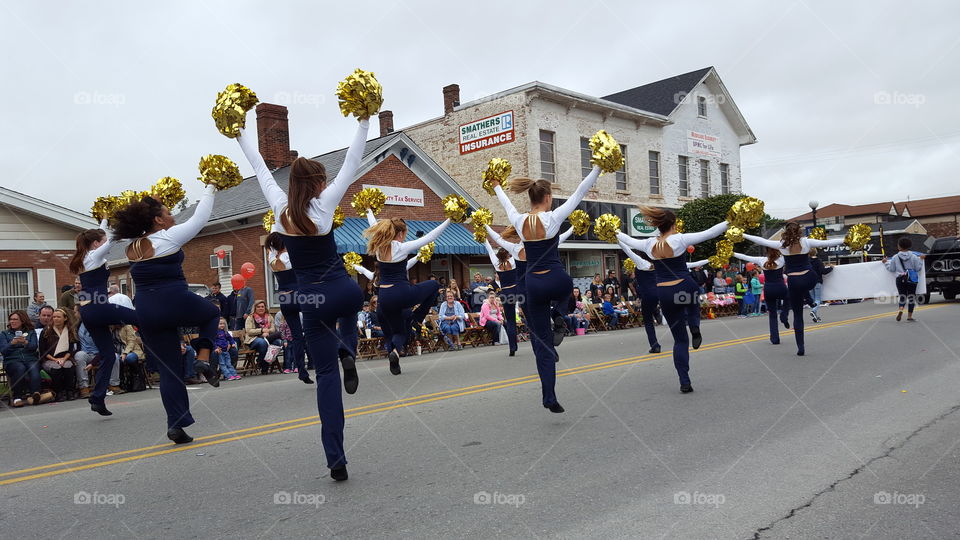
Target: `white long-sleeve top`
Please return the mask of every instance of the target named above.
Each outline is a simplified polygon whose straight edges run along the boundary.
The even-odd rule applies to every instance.
[[[710,260],[699,260],[697,261],[691,262],[687,262],[686,265],[688,269],[691,269],[704,266],[708,264]]]
[[[208,222],[213,207],[215,186],[207,184],[193,215],[185,222],[174,226],[168,229],[163,229],[146,236],[149,240],[154,250],[154,258],[162,257],[179,251],[184,245],[195,237]]]
[[[269,249],[268,254],[268,262],[271,267],[272,268],[277,260],[284,265],[284,270],[288,270],[292,269],[292,265],[290,261],[289,255],[287,251],[282,252],[278,255],[275,249]]]
[[[666,243],[670,246],[673,251],[673,257],[676,257],[685,252],[687,247],[693,245],[709,240],[718,236],[726,231],[728,227],[728,223],[724,221],[704,231],[692,233],[675,233],[666,237]],[[625,244],[631,248],[642,251],[648,255],[651,259],[656,259],[651,252],[659,237],[652,237],[641,239],[637,239],[618,231],[617,236],[618,242]]]
[[[499,234],[487,225],[485,225],[489,238],[493,239],[498,245],[508,251],[515,260],[526,261],[525,257],[521,257],[520,255],[524,248],[523,243],[512,243],[503,239]]]
[[[549,239],[557,235],[563,222],[573,212],[592,186],[594,185],[600,174],[600,167],[594,166],[590,173],[585,177],[572,195],[561,205],[556,209],[535,214],[545,229],[545,238]],[[517,229],[519,235],[523,240],[523,225],[529,213],[519,213],[503,190],[498,184],[494,189],[501,204],[506,211],[509,222]]]
[[[800,247],[800,251],[796,253],[792,253],[789,248],[783,248],[780,241],[769,240],[765,238],[746,234],[744,234],[744,239],[748,240],[758,245],[779,250],[783,255],[800,254],[805,254],[809,252],[810,248],[816,247],[817,248],[836,246],[845,243],[843,238],[823,240],[812,239],[805,236],[800,238],[799,243]]]
[[[374,276],[374,273],[361,265],[357,265],[353,265],[355,270],[359,273],[363,275],[369,280],[373,280]],[[419,262],[418,258],[415,256],[408,259],[406,267],[408,271]]]
[[[565,242],[572,236],[573,232],[573,227],[571,226],[564,232],[560,234],[559,239],[559,244],[561,244]]]
[[[769,259],[765,257],[750,256],[735,252],[732,255],[736,258],[745,262],[751,262],[760,267],[763,268]],[[785,264],[785,260],[782,255],[775,260],[776,268],[777,269],[783,268]]]
[[[104,219],[99,223],[99,228],[103,230],[107,233],[106,238],[102,245],[95,249],[88,251],[83,260],[83,272],[96,269],[104,265],[107,261],[108,253],[114,240],[112,232],[109,228],[108,220]]]
[[[490,245],[489,239],[484,241],[484,244],[491,262],[495,270],[500,271],[500,261],[497,256],[497,251]],[[516,266],[514,257],[511,255],[507,261],[510,264],[511,268],[515,268]]]
[[[626,255],[633,261],[636,266],[637,270],[644,271],[652,270],[652,264],[635,253],[631,248],[621,241],[618,240],[618,244]]]
[[[361,120],[354,138],[347,151],[342,165],[335,179],[327,185],[320,195],[310,201],[307,213],[316,225],[319,235],[326,235],[332,230],[334,212],[347,190],[357,178],[356,173],[361,161],[369,127],[369,120]],[[280,218],[288,203],[287,194],[278,186],[260,154],[255,142],[245,136],[245,131],[241,129],[241,133],[236,138],[242,150],[255,172],[262,191],[270,207],[277,217],[275,228],[277,232],[286,233]]]
[[[416,254],[421,247],[437,239],[452,221],[448,218],[443,222],[428,233],[421,237],[410,241],[401,242],[395,240],[390,243],[391,257],[386,261],[380,259],[378,254],[377,258],[379,262],[393,263],[402,261],[408,256],[412,254]]]

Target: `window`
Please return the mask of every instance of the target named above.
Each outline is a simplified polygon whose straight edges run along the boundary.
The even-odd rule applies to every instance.
[[[698,108],[698,116],[706,118],[707,114],[707,109],[706,98],[702,96],[698,96],[697,100]]]
[[[655,151],[648,151],[649,173],[649,187],[651,195],[660,195],[660,153]]]
[[[581,178],[586,177],[591,171],[593,167],[591,161],[592,153],[589,146],[589,138],[580,137],[580,149],[581,171]]]
[[[30,283],[30,276],[31,272],[28,270],[2,270],[0,273],[0,312],[5,323],[10,313],[16,310],[26,310],[31,300]]]
[[[555,182],[555,162],[554,145],[555,133],[550,131],[540,130],[539,132],[541,177],[551,182]]]
[[[621,150],[624,160],[624,164],[620,169],[616,171],[616,183],[615,181],[616,190],[627,191],[627,175],[626,171],[627,149],[625,145],[620,145]]]
[[[689,168],[688,157],[684,156],[678,156],[679,174],[679,196],[684,197],[689,197],[689,183],[688,178]]]
[[[701,197],[704,198],[709,197],[710,193],[710,179],[709,160],[700,160],[700,168],[701,190]]]
[[[721,194],[725,195],[730,193],[729,186],[729,165],[721,162],[720,167],[721,189]]]

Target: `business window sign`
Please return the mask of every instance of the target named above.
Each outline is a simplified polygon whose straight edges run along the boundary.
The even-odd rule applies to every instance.
[[[643,216],[637,209],[631,208],[630,213],[629,225],[628,229],[631,236],[638,237],[647,237],[654,236],[657,232],[657,228],[649,224],[645,221]]]
[[[385,194],[386,198],[385,205],[414,206],[424,207],[424,195],[423,190],[417,189],[401,188],[385,186],[369,185],[364,184],[362,188],[376,188],[380,190]]]
[[[690,130],[688,130],[687,134],[688,152],[701,156],[713,158],[721,158],[721,147],[718,137]]]
[[[514,111],[507,111],[459,126],[459,147],[461,155],[515,141],[514,122]]]

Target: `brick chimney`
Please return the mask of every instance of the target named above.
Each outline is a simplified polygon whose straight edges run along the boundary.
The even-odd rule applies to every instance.
[[[460,102],[460,87],[456,83],[443,87],[444,105],[444,113],[447,114],[453,111],[454,107],[459,106]]]
[[[394,131],[393,115],[392,111],[387,110],[383,110],[378,113],[380,128],[380,136],[382,137],[391,133]]]
[[[272,170],[291,164],[298,154],[290,149],[288,118],[288,109],[284,106],[267,103],[261,103],[256,106],[259,149],[268,168]]]

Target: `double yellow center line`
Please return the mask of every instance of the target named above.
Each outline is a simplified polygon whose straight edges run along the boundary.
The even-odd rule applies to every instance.
[[[196,438],[192,444],[180,445],[168,443],[49,464],[35,467],[0,473],[0,486],[128,462],[185,451],[194,451],[199,448],[313,426],[321,423],[317,416],[304,417]],[[540,381],[537,374],[497,381],[346,409],[344,417],[349,418],[384,412],[396,409],[532,383]],[[574,375],[635,364],[672,356],[672,350],[659,353],[636,356],[581,366],[557,371],[557,377]],[[806,332],[817,331],[873,320],[890,317],[890,313],[883,313],[805,327]],[[707,344],[693,353],[740,345],[769,339],[768,333]],[[918,311],[944,307],[944,303],[939,305],[920,307]],[[794,333],[790,330],[781,332],[781,336],[788,336]]]

